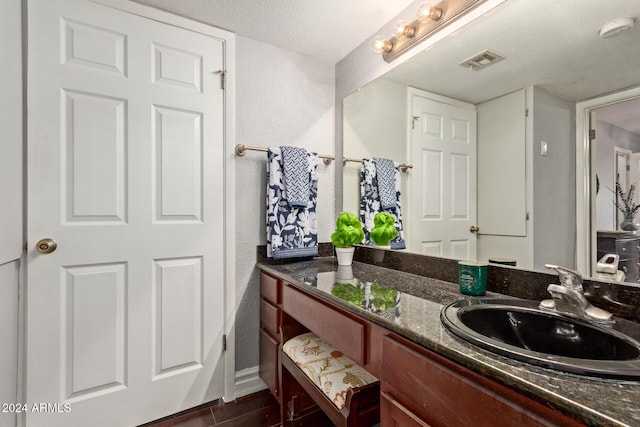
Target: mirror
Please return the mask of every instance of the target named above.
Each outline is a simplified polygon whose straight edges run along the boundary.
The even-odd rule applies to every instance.
[[[600,2],[537,0],[508,0],[495,9],[396,67],[343,100],[343,152],[345,157],[361,158],[384,157],[403,163],[418,163],[411,156],[411,129],[419,119],[413,119],[409,88],[415,88],[474,107],[478,112],[478,144],[480,151],[483,118],[482,105],[507,95],[523,92],[529,121],[544,120],[538,127],[525,124],[523,150],[515,171],[524,183],[521,188],[509,190],[504,200],[521,197],[518,214],[522,224],[519,230],[506,235],[483,228],[483,216],[478,216],[477,259],[483,261],[493,257],[510,258],[515,254],[520,268],[541,269],[546,262],[576,268],[576,169],[585,165],[576,165],[576,103],[640,85],[640,4],[634,0],[622,0],[608,3],[605,9]],[[355,212],[359,210],[358,201],[354,194],[360,165],[348,162],[344,168],[343,209]],[[413,205],[411,187],[421,172],[415,169],[403,175],[403,210],[406,242],[411,242],[414,226],[406,208]],[[459,64],[487,50],[500,54],[504,59],[476,72]],[[599,33],[605,24],[622,17],[636,17],[636,26],[602,39]],[[468,187],[478,189],[476,208],[480,211],[484,201],[505,190],[493,183],[493,195],[477,181]],[[487,173],[486,160],[478,163],[477,176],[497,174],[501,167]],[[429,252],[429,247],[410,246],[410,251]],[[502,151],[493,151],[489,161],[498,159]],[[451,252],[442,255],[466,259]],[[556,127],[545,126],[545,121],[551,121]],[[494,165],[506,164],[503,158]],[[492,251],[485,250],[489,241]],[[494,209],[499,203],[489,203]]]

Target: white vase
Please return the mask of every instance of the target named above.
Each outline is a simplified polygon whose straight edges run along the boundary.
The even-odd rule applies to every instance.
[[[354,280],[353,269],[351,265],[339,265],[336,270],[335,275],[335,282],[343,284],[353,284]]]
[[[386,251],[391,249],[391,245],[374,245],[373,248],[374,249],[373,254],[373,262],[377,264],[383,262]]]
[[[391,245],[377,245],[377,244],[373,246],[374,248],[379,249],[385,250],[389,250],[391,249]]]
[[[348,266],[352,264],[353,255],[356,247],[352,247],[342,248],[335,248],[338,264],[344,266]]]

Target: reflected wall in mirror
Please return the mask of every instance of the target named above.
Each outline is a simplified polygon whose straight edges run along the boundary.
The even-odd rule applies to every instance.
[[[509,0],[498,7],[345,98],[343,102],[343,152],[345,156],[360,158],[383,157],[414,165],[414,169],[403,175],[403,204],[407,245],[411,251],[456,258],[474,258],[483,261],[493,258],[516,258],[518,267],[542,269],[546,262],[576,268],[576,204],[576,167],[581,171],[585,165],[576,165],[576,103],[640,85],[640,28],[635,27],[608,38],[599,38],[600,28],[608,22],[625,16],[640,17],[640,3],[634,0],[603,2],[532,0]],[[476,114],[477,129],[465,128],[476,135],[477,159],[454,149],[449,157],[432,146],[416,149],[418,135],[433,133],[437,115],[415,109],[419,98],[472,111]],[[480,228],[474,237],[466,225],[466,236],[449,237],[449,244],[433,234],[419,235],[422,222],[436,224],[445,217]],[[358,211],[358,165],[349,163],[344,168],[343,208]],[[477,72],[458,65],[464,60],[487,49],[506,58]],[[468,186],[460,185],[464,176],[452,172],[466,162],[475,162],[478,170],[467,169]],[[460,189],[477,193],[466,206]],[[475,254],[468,244],[459,242],[476,238]],[[451,124],[440,130],[455,132],[460,130]],[[594,159],[601,155],[594,145],[591,155]],[[595,195],[595,166],[591,171]],[[596,251],[594,246],[591,264],[595,265]],[[594,217],[592,231],[595,242],[596,226]]]

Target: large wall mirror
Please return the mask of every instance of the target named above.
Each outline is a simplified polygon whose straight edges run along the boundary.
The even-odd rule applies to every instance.
[[[632,183],[640,185],[640,6],[638,0],[597,1],[571,0],[507,0],[496,8],[384,74],[343,99],[343,155],[350,158],[389,158],[414,167],[402,176],[402,204],[407,250],[438,256],[486,261],[492,258],[515,259],[518,267],[541,270],[546,262],[580,269],[583,274],[595,276],[597,235],[607,239],[612,246],[601,250],[615,251],[615,241],[635,235],[620,230],[621,218],[616,213],[615,179],[620,180],[626,191]],[[343,210],[359,211],[359,163],[347,162],[343,169]],[[603,38],[599,31],[613,20],[631,17],[635,25]],[[586,268],[579,265],[581,230],[587,230],[592,260]],[[582,157],[575,155],[582,148],[580,122],[596,129],[596,139],[585,144],[590,150]],[[589,109],[591,120],[581,117],[587,110],[576,107],[587,100],[596,100],[613,93],[625,94]],[[576,194],[576,172],[586,171],[585,194]],[[588,208],[581,206],[586,196]],[[628,276],[636,283],[633,271]]]

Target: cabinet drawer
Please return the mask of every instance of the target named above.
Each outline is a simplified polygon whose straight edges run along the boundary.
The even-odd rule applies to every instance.
[[[621,259],[625,259],[636,258],[640,255],[640,239],[636,238],[629,238],[625,239],[616,239],[616,253],[619,254]]]
[[[393,397],[386,393],[382,392],[380,401],[381,409],[381,414],[380,425],[387,427],[431,427],[430,425],[423,421],[393,398]]]
[[[639,257],[634,259],[630,259],[626,260],[620,259],[619,264],[619,270],[622,270],[625,274],[625,282],[636,282],[640,276],[640,261]]]
[[[281,301],[280,297],[281,293],[281,281],[261,271],[260,276],[260,292],[261,296],[268,300],[275,305],[279,305]]]
[[[279,319],[280,310],[265,299],[261,298],[260,303],[260,318],[261,326],[270,333],[273,337],[278,337],[279,335],[280,317]]]
[[[260,377],[270,389],[274,396],[279,397],[279,392],[278,376],[279,368],[279,343],[264,330],[260,328],[260,358],[259,373]]]
[[[514,427],[537,426],[577,426],[581,424],[557,411],[487,378],[473,372],[425,349],[417,350],[388,336],[383,339],[383,364],[381,384],[382,391],[389,394],[418,417],[433,426],[453,427],[474,426],[510,426]]]
[[[285,283],[282,290],[282,310],[319,336],[324,339],[360,365],[366,365],[365,348],[365,325],[325,305],[321,302]]]

